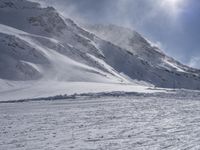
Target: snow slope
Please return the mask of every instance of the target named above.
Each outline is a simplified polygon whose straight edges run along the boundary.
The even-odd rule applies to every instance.
[[[98,36],[102,39],[108,41],[121,48],[127,51],[132,55],[138,58],[134,58],[135,60],[139,60],[145,65],[137,67],[138,63],[134,63],[134,66],[128,67],[128,71],[125,70],[124,73],[130,77],[133,78],[146,81],[151,83],[157,86],[175,88],[180,88],[199,89],[200,71],[196,69],[186,66],[182,64],[170,57],[164,54],[159,48],[154,46],[147,40],[138,33],[137,32],[127,28],[121,27],[114,25],[102,25],[99,24],[95,25],[85,25],[85,28],[89,31]],[[134,73],[131,68],[136,68]],[[136,71],[139,75],[135,75]]]
[[[112,91],[138,91],[148,92],[148,87],[157,86],[171,88],[177,88],[200,89],[200,82],[199,71],[182,65],[150,46],[148,42],[143,39],[138,33],[134,33],[135,36],[128,35],[133,41],[131,47],[128,43],[127,36],[128,32],[119,27],[108,27],[114,29],[106,31],[109,35],[103,36],[99,33],[104,30],[104,27],[97,33],[92,30],[95,34],[91,33],[80,27],[70,19],[60,15],[53,7],[42,8],[39,4],[23,0],[1,0],[0,3],[0,79],[0,99],[5,100],[21,98],[26,98],[47,96],[55,94],[63,94],[65,90],[67,95],[78,92],[81,93],[92,91],[97,92],[103,92],[107,90]],[[116,31],[120,31],[121,38],[119,42],[111,37],[117,37]]]

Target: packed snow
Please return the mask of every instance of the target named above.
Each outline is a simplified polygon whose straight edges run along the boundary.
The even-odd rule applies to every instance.
[[[50,101],[44,101],[17,103],[0,103],[0,149],[5,150],[13,150],[38,149],[43,150],[47,149],[58,150],[89,150],[93,149],[98,150],[102,149],[117,150],[126,150],[130,149],[141,150],[159,150],[164,149],[168,150],[187,149],[195,150],[200,148],[199,140],[200,142],[200,101],[199,92],[196,93],[196,96],[184,96],[185,90],[182,95],[167,96],[167,94],[154,96],[121,96],[117,97],[113,96],[103,96],[98,98],[82,97],[77,99],[73,99]]]

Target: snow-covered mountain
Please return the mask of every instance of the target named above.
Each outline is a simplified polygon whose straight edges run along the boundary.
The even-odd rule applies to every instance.
[[[176,88],[180,88],[199,89],[200,71],[196,69],[186,66],[180,63],[172,58],[168,56],[161,50],[157,47],[153,45],[147,40],[138,33],[137,32],[127,28],[121,27],[114,25],[102,25],[96,24],[98,25],[86,25],[87,30],[93,33],[102,39],[110,42],[123,49],[127,50],[130,54],[134,55],[144,63],[147,64],[141,68],[136,70],[141,76],[135,76],[130,73],[127,74],[133,78],[134,78],[152,83],[157,86],[164,87]],[[147,69],[144,68],[148,65]]]
[[[1,95],[12,95],[11,92],[20,91],[16,94],[23,95],[19,92],[29,93],[31,91],[41,91],[40,87],[42,86],[43,90],[52,87],[57,91],[65,89],[68,84],[74,82],[101,84],[101,89],[103,84],[109,85],[114,84],[120,85],[125,84],[134,85],[152,85],[169,88],[177,88],[200,89],[200,71],[188,67],[183,65],[171,58],[167,56],[157,48],[153,46],[139,34],[134,31],[113,25],[107,26],[100,25],[90,26],[85,29],[80,27],[70,19],[60,15],[53,7],[42,8],[39,4],[23,0],[1,0],[0,4],[0,89]],[[41,94],[35,93],[30,96],[42,96]],[[28,92],[22,90],[30,88]],[[119,88],[118,91],[124,88]]]
[[[46,79],[51,79],[55,78],[59,80],[76,81],[91,81],[108,82],[122,80],[115,72],[110,69],[110,71],[95,59],[103,57],[102,51],[96,48],[94,43],[86,37],[84,37],[78,33],[74,32],[69,21],[65,20],[52,8],[41,8],[36,4],[22,0],[18,1],[14,0],[6,1],[0,1],[0,14],[1,50],[1,64],[2,64],[0,77],[4,79],[13,80],[28,80],[45,78]]]

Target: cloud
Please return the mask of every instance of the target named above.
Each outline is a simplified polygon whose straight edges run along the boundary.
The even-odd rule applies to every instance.
[[[191,59],[188,65],[194,68],[199,68],[200,70],[200,57],[195,57]]]
[[[41,3],[49,5],[53,5],[68,16],[71,16],[75,18],[82,18],[88,21],[93,22],[112,22],[120,24],[124,23],[128,24],[132,24],[133,22],[136,24],[141,24],[147,20],[159,18],[165,17],[163,18],[167,19],[172,18],[176,16],[181,9],[183,9],[183,3],[188,0],[147,0],[149,1],[143,0],[88,0],[52,0],[31,0],[34,1],[38,1]]]

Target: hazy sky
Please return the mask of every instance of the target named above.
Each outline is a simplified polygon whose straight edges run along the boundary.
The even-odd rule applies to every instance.
[[[143,35],[150,40],[158,44],[166,53],[184,63],[196,67],[200,68],[200,12],[200,0],[40,0],[48,2],[50,5],[54,5],[58,8],[64,13],[79,20],[85,21],[91,23],[109,23],[116,24],[129,27],[134,29]]]

